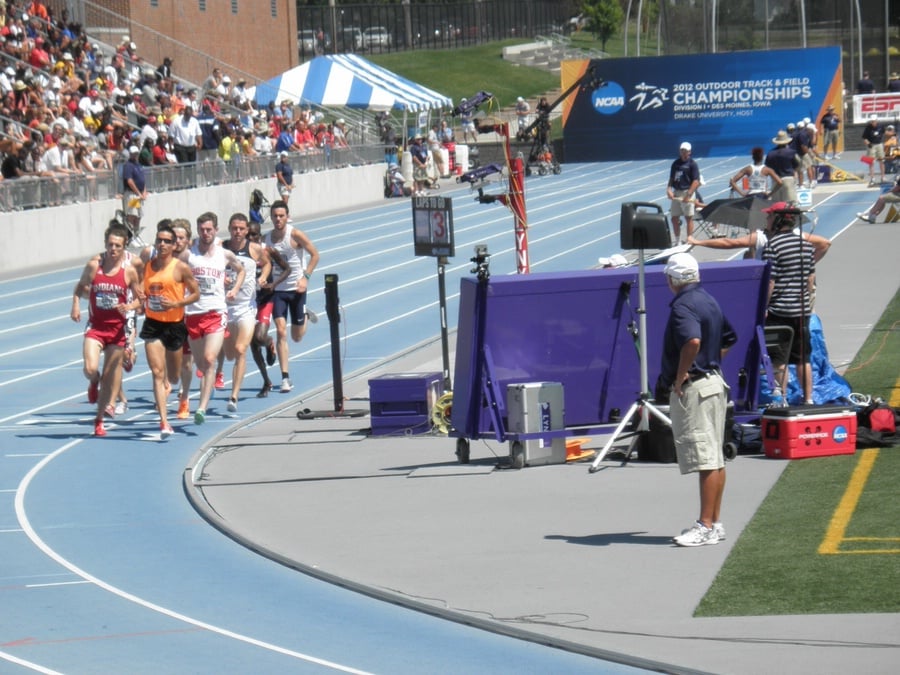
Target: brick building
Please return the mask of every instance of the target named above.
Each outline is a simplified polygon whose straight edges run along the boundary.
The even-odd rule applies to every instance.
[[[157,65],[167,56],[174,60],[174,72],[179,76],[198,83],[203,81],[215,66],[232,76],[245,76],[251,84],[268,79],[298,64],[297,31],[297,11],[293,0],[86,0],[81,3],[48,2],[48,6],[69,4],[70,20],[80,22],[91,35],[112,45],[117,45],[125,35],[137,45],[139,54],[150,64]]]

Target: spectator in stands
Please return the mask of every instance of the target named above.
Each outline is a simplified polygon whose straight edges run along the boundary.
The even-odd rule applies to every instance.
[[[158,137],[152,151],[153,161],[153,165],[162,165],[176,163],[177,161],[169,140],[168,128],[162,124],[157,131]]]
[[[875,93],[875,85],[870,76],[869,71],[864,71],[862,78],[858,81],[856,89],[856,94],[868,94]]]
[[[296,144],[294,135],[288,127],[284,127],[278,134],[274,150],[279,153],[299,150],[301,147]]]
[[[193,117],[193,110],[191,106],[185,106],[180,117],[171,123],[169,130],[169,134],[174,146],[174,153],[178,163],[188,163],[197,161],[197,153],[202,143],[202,133],[197,119]]]
[[[239,164],[240,160],[240,142],[238,138],[238,129],[236,125],[232,124],[227,124],[224,128],[220,142],[217,150],[219,158],[228,165],[233,174],[231,175],[238,175]]]
[[[224,74],[219,84],[215,89],[215,91],[221,101],[226,102],[230,101],[231,99],[232,82],[230,76]]]
[[[204,93],[215,90],[221,82],[222,78],[222,74],[219,68],[215,67],[210,74],[202,84],[202,90]]]
[[[39,0],[33,0],[27,7],[25,11],[28,15],[40,19],[44,26],[50,20],[50,16],[44,3]]]
[[[312,124],[307,123],[301,119],[296,122],[295,142],[301,149],[306,151],[315,150],[317,146]]]
[[[200,115],[196,118],[201,130],[201,150],[200,157],[204,160],[214,158],[218,151],[220,136],[223,130],[209,99],[203,102]]]
[[[254,126],[254,135],[253,146],[256,153],[260,155],[269,154],[273,151],[273,144],[269,132],[268,126],[263,119]]]
[[[347,140],[347,123],[343,117],[338,117],[331,126],[331,133],[334,134],[334,147],[339,148],[345,148],[351,144]]]
[[[163,63],[158,66],[156,70],[162,89],[169,92],[172,92],[172,69],[173,61],[171,57],[166,56],[163,60]]]
[[[34,45],[28,57],[28,62],[34,69],[45,70],[49,68],[51,64],[51,58],[49,53],[44,47],[44,40],[41,36],[34,39]]]
[[[254,134],[252,128],[247,127],[239,130],[238,135],[240,146],[240,152],[241,156],[255,156],[257,153],[254,147]]]
[[[250,99],[247,93],[246,78],[239,78],[236,84],[231,91],[231,99],[234,104],[239,107],[243,106],[245,103],[249,103]]]
[[[13,84],[16,78],[16,72],[14,68],[10,66],[6,66],[4,70],[0,74],[0,96],[5,97],[13,91]]]
[[[35,174],[25,169],[25,164],[32,146],[30,142],[27,144],[21,144],[16,147],[14,151],[6,153],[3,160],[0,164],[0,173],[4,180],[11,180]]]

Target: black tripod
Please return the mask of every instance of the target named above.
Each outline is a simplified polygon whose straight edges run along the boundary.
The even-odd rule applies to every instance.
[[[661,208],[655,204],[639,203],[624,203],[622,207],[620,223],[621,245],[623,249],[637,249],[639,253],[638,258],[638,290],[639,298],[637,339],[640,367],[640,391],[637,398],[624,415],[612,435],[593,461],[589,469],[590,473],[598,471],[600,463],[618,439],[630,437],[636,437],[650,430],[649,420],[650,414],[663,423],[671,427],[671,421],[651,400],[651,395],[649,391],[646,341],[647,331],[644,252],[645,248],[666,248],[669,244],[669,235],[666,220]],[[637,419],[634,431],[625,432],[626,427]],[[641,208],[655,208],[655,213],[641,212]]]

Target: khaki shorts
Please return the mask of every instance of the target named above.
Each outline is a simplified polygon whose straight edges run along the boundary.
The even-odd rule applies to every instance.
[[[677,396],[673,391],[670,395],[670,415],[679,467],[682,474],[723,468],[725,461],[723,452],[727,398],[727,386],[721,376],[716,374],[683,385],[681,398]]]
[[[883,160],[885,156],[883,143],[881,143],[868,145],[867,155],[872,158],[878,160]]]
[[[695,205],[694,201],[684,202],[681,199],[689,192],[686,190],[676,190],[672,192],[675,196],[671,203],[670,215],[674,217],[682,215],[691,219],[694,215]]]
[[[790,203],[797,203],[797,194],[796,181],[794,177],[782,177],[782,185],[775,188],[768,198],[773,201],[784,201]]]

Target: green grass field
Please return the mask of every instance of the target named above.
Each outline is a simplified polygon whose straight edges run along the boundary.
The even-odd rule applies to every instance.
[[[559,75],[538,69],[518,66],[502,59],[503,46],[522,43],[524,40],[509,40],[460,49],[448,50],[423,50],[380,55],[373,54],[366,58],[400,75],[458,101],[462,98],[467,98],[482,90],[492,92],[500,106],[514,105],[517,97],[535,97],[560,87]]]
[[[854,454],[792,461],[741,536],[696,612],[696,616],[741,616],[748,615],[900,612],[900,500],[897,496],[900,479],[900,447],[858,451]],[[854,391],[878,395],[900,406],[900,292],[893,299],[845,374]]]

